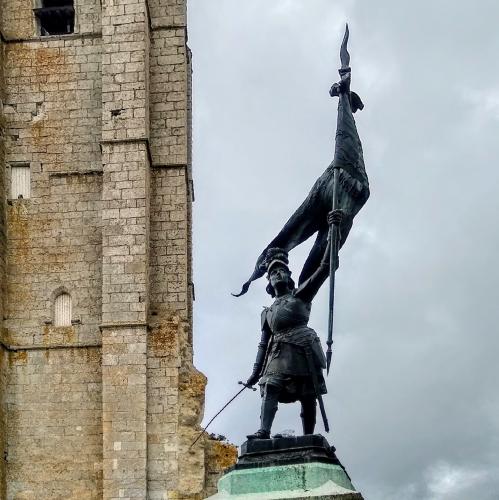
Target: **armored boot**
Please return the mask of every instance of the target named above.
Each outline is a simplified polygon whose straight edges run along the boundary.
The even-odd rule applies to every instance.
[[[278,406],[278,391],[270,389],[267,387],[262,401],[261,414],[260,418],[261,420],[261,428],[253,434],[247,435],[247,440],[258,439],[270,439],[270,433],[272,425]]]
[[[303,432],[304,435],[314,434],[314,432],[316,421],[316,405],[317,403],[315,398],[308,398],[306,399],[302,399],[301,402],[302,412],[301,410],[300,416],[302,420]]]

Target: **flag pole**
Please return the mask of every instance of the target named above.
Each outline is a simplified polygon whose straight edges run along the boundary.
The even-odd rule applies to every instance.
[[[337,224],[331,224],[329,229],[330,247],[330,269],[329,292],[329,312],[328,331],[326,359],[327,363],[327,376],[329,373],[332,355],[332,347],[333,341],[332,337],[333,331],[334,316],[335,282],[335,276],[338,260],[338,237],[339,229]],[[333,190],[332,211],[336,210],[338,207],[338,188],[337,190],[339,173],[338,167],[333,169]]]
[[[327,374],[329,374],[331,362],[332,354],[334,314],[335,286],[335,275],[338,264],[339,230],[339,224],[334,223],[330,225],[329,235],[330,241],[330,274],[329,297],[329,312],[327,346],[326,360],[327,362]],[[350,56],[347,49],[347,45],[349,36],[349,31],[348,24],[346,24],[345,32],[340,51],[341,68],[339,72],[341,79],[345,75],[350,72],[349,64],[350,62]],[[332,211],[338,209],[338,195],[339,173],[339,166],[334,164],[333,171],[333,184],[332,207]],[[341,89],[338,95],[342,100]]]

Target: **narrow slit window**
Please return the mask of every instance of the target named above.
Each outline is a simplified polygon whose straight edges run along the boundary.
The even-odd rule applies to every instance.
[[[17,165],[11,165],[11,199],[19,199],[30,198],[31,191],[30,187],[31,181],[31,173],[29,164],[21,164]]]
[[[70,34],[74,32],[74,20],[75,16],[73,0],[41,0],[41,7],[33,9],[39,25],[40,35],[42,36]]]
[[[71,326],[72,306],[71,296],[67,293],[62,293],[56,297],[54,306],[54,326],[58,327],[67,326]]]

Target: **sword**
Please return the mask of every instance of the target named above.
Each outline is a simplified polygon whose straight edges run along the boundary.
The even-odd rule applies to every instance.
[[[316,371],[315,370],[315,363],[314,363],[310,346],[305,346],[305,352],[310,374],[312,378],[314,389],[319,406],[320,411],[323,421],[325,432],[328,433],[330,429],[326,413],[322,396],[320,390]]]
[[[205,434],[208,427],[218,416],[228,406],[247,388],[255,391],[258,389],[248,385],[241,381],[237,384],[245,386],[240,390],[221,408],[212,418],[197,437],[192,443],[189,448],[190,450],[198,440]]]

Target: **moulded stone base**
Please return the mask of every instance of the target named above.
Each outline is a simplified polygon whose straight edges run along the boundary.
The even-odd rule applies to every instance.
[[[356,491],[345,469],[335,454],[335,450],[322,435],[291,436],[268,439],[258,439],[250,440],[242,444],[241,453],[236,464],[221,477],[218,483],[218,493],[208,499],[212,500],[234,499],[243,500],[311,499],[322,500],[363,500],[362,495]]]
[[[324,463],[305,463],[297,464],[237,470],[233,470],[222,477],[218,484],[218,494],[208,498],[212,500],[232,499],[247,500],[307,499],[326,500],[362,500],[361,494],[355,491],[348,477],[341,466]]]

